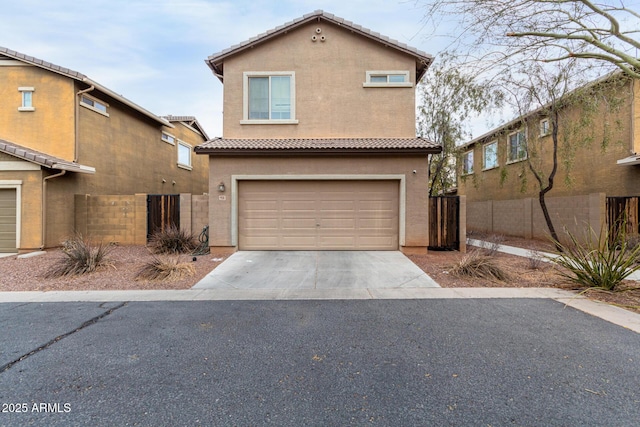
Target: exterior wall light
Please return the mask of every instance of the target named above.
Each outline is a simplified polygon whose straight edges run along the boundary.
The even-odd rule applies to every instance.
[[[220,182],[219,186],[218,184],[218,191],[221,192],[225,192],[226,188],[224,183],[223,182]]]

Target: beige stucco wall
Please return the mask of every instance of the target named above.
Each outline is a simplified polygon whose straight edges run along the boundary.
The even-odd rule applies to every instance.
[[[22,164],[26,167],[31,167],[30,163],[17,160],[9,155],[0,154],[0,184],[11,182],[7,185],[18,185],[21,198],[20,209],[21,213],[20,224],[20,250],[32,250],[37,249],[41,246],[42,236],[42,219],[41,215],[42,197],[42,179],[43,175],[41,170],[4,170],[6,167],[5,163],[11,162],[12,165],[18,165]],[[20,184],[13,184],[16,182]]]
[[[232,191],[232,176],[244,175],[261,176],[267,179],[275,176],[288,179],[298,179],[302,176],[313,179],[331,175],[336,179],[343,177],[354,179],[363,176],[403,175],[406,188],[405,237],[404,247],[426,247],[428,243],[428,193],[427,189],[428,175],[428,166],[426,156],[386,156],[341,156],[270,157],[258,156],[226,157],[210,156],[210,174],[209,183],[212,190],[209,197],[210,246],[227,247],[235,246],[232,237],[237,230],[233,231],[232,211],[235,195]],[[224,194],[215,191],[221,181],[227,189]]]
[[[305,138],[328,137],[415,137],[415,87],[399,88],[365,88],[366,71],[393,70],[410,70],[410,80],[415,83],[415,58],[329,23],[323,22],[309,24],[224,60],[224,122],[223,133],[225,138]],[[295,99],[297,124],[283,125],[267,125],[239,124],[243,117],[243,73],[256,71],[295,71]],[[312,42],[311,37],[316,34],[316,28],[321,28],[321,34],[327,38],[325,42]]]
[[[590,123],[581,130],[581,134],[573,137],[573,144],[576,148],[575,152],[568,154],[563,150],[562,137],[562,122],[560,132],[559,165],[553,188],[546,197],[559,197],[603,192],[608,196],[617,196],[640,195],[640,166],[620,166],[615,162],[630,155],[634,133],[638,133],[639,120],[635,121],[636,127],[632,126],[632,102],[639,103],[638,97],[632,101],[629,86],[621,89],[620,95],[625,100],[617,112],[609,114],[602,111],[594,115]],[[506,200],[528,198],[537,198],[539,187],[525,160],[507,165],[507,133],[503,133],[494,138],[488,138],[487,142],[498,139],[499,168],[482,171],[482,142],[470,148],[474,150],[474,173],[460,178],[458,184],[458,192],[467,196],[468,202]],[[543,161],[541,169],[547,173],[551,170],[552,139],[549,135],[537,141],[539,117],[527,124],[528,139],[543,149],[541,157]],[[605,134],[603,124],[605,120],[610,126],[607,148],[603,148],[602,143]],[[570,113],[574,120],[578,119],[581,111],[575,107]],[[570,171],[562,161],[567,159],[571,160]],[[576,140],[585,140],[589,137],[593,139],[579,145]],[[526,182],[523,186],[523,177]]]
[[[632,118],[633,138],[632,145],[633,149],[633,153],[640,153],[640,83],[638,80],[634,80],[632,84],[633,95],[632,112],[631,110]]]
[[[202,136],[180,123],[175,123],[175,128],[170,128],[143,117],[114,100],[92,93],[97,98],[109,104],[107,117],[84,107],[78,107],[79,123],[79,139],[78,162],[96,169],[95,174],[68,173],[63,176],[49,181],[47,192],[47,246],[55,246],[74,232],[74,196],[78,194],[101,195],[132,195],[137,193],[158,194],[171,194],[186,193],[200,194],[208,192],[208,161],[202,156],[191,155],[192,170],[183,169],[177,165],[177,146],[164,142],[161,138],[163,130],[194,147],[205,140]]]
[[[67,160],[74,160],[74,84],[70,79],[34,66],[24,65],[20,66],[0,66],[0,125],[0,138]],[[17,111],[22,104],[22,95],[18,87],[34,87],[32,103],[35,111]]]

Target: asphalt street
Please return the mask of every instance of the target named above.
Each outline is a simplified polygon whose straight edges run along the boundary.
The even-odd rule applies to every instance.
[[[411,300],[130,302],[90,303],[0,303],[0,426],[82,426],[259,426],[264,425],[293,426],[311,425],[448,426],[632,426],[640,419],[640,335],[549,299],[427,299]]]

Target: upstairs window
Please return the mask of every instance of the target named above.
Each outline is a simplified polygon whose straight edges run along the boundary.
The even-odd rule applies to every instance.
[[[523,160],[527,158],[526,141],[526,134],[525,130],[520,130],[514,133],[508,135],[508,162],[515,162]]]
[[[463,154],[462,161],[462,174],[465,175],[472,174],[473,172],[474,156],[474,152],[472,151],[468,151]]]
[[[251,124],[298,123],[295,119],[295,76],[293,72],[276,72],[270,73],[254,72],[252,73],[244,73],[244,99],[243,124]]]
[[[483,146],[483,170],[493,169],[498,166],[498,146],[497,141],[493,141]]]
[[[413,86],[410,80],[410,71],[366,71],[366,80],[363,84],[363,87],[411,87]]]
[[[545,136],[549,135],[551,131],[550,126],[550,120],[548,119],[542,119],[539,124],[540,136]]]
[[[177,163],[179,167],[190,170],[192,169],[191,158],[191,154],[192,146],[182,141],[178,140],[178,159]]]
[[[175,137],[172,135],[168,133],[163,131],[162,134],[162,140],[170,144],[175,145]]]
[[[81,95],[80,105],[81,105],[106,116],[109,116],[108,111],[107,113],[108,104],[95,98],[85,94]]]
[[[21,106],[17,108],[20,111],[35,111],[33,104],[33,97],[34,87],[19,87],[18,89],[21,93],[21,100],[22,98]]]

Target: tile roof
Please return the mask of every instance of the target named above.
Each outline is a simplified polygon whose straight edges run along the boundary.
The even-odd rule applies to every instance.
[[[322,10],[317,10],[274,28],[240,43],[209,56],[205,61],[215,74],[222,75],[222,68],[219,66],[225,58],[257,44],[268,40],[314,20],[322,19],[347,29],[378,42],[395,48],[415,57],[420,62],[424,65],[417,77],[418,82],[433,60],[433,58],[430,54],[393,39]]]
[[[0,56],[6,56],[10,58],[19,60],[57,73],[78,80],[82,80],[87,78],[87,76],[83,74],[73,70],[53,64],[31,56],[0,46]]]
[[[72,162],[49,155],[14,143],[1,139],[0,140],[0,153],[5,153],[18,158],[24,160],[52,169],[64,170],[85,173],[95,173],[95,169],[91,167],[85,166],[78,163]]]
[[[178,116],[169,115],[165,116],[160,116],[169,122],[181,122],[201,133],[205,140],[210,139],[202,126],[199,122],[196,117],[192,116]]]
[[[196,153],[205,154],[209,153],[242,152],[289,152],[293,151],[300,152],[335,152],[347,151],[370,152],[416,151],[433,153],[441,151],[441,146],[422,138],[325,138],[303,139],[237,139],[215,138],[195,148]]]

